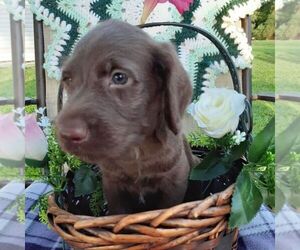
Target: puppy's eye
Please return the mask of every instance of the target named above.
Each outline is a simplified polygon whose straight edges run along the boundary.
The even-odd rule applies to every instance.
[[[126,84],[128,80],[128,76],[124,73],[120,72],[117,72],[113,74],[112,78],[112,82],[117,85],[122,85]]]
[[[62,78],[62,82],[65,87],[69,88],[72,82],[72,78],[69,76],[63,76]]]

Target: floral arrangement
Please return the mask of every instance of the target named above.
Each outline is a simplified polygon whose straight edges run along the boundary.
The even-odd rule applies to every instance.
[[[190,176],[190,180],[200,180],[204,181],[211,180],[219,176],[227,173],[233,166],[234,162],[242,158],[247,159],[243,167],[236,180],[232,203],[231,215],[229,219],[229,225],[233,228],[249,222],[255,215],[263,203],[267,204],[270,208],[275,208],[275,180],[274,133],[275,123],[273,118],[263,130],[252,140],[251,136],[244,131],[240,130],[239,125],[240,117],[245,109],[245,96],[233,90],[221,88],[204,88],[204,93],[200,96],[199,100],[191,104],[188,111],[197,123],[200,129],[208,138],[207,146],[209,151],[200,164],[192,169]],[[194,135],[188,138],[192,145],[203,145],[203,136]]]

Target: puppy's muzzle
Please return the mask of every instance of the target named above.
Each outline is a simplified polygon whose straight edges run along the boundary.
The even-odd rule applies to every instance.
[[[73,144],[80,144],[86,141],[88,137],[88,130],[87,126],[85,122],[79,119],[70,119],[72,120],[64,121],[65,122],[57,124],[58,131],[57,131],[60,138]]]

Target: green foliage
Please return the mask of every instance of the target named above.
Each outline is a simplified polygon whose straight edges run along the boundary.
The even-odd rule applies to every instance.
[[[248,157],[249,163],[245,166],[239,175],[235,187],[235,191],[232,200],[232,209],[229,223],[232,228],[248,223],[256,214],[263,202],[274,208],[275,202],[275,180],[274,176],[275,172],[274,141],[273,139],[275,134],[274,127],[275,129],[275,118],[273,117],[266,126],[254,139],[249,149],[249,153]]]
[[[253,206],[253,209],[239,207],[238,198],[240,190],[234,193],[232,201],[232,210],[230,220],[230,226],[235,227],[249,222],[254,216],[263,202],[271,208],[275,210],[275,153],[274,138],[275,130],[274,132],[275,121],[273,117],[269,122],[265,128],[256,136],[249,150],[249,164],[245,166],[241,174],[248,172],[247,176],[242,178],[248,178],[247,182],[251,182],[251,189],[249,189],[250,195],[245,201],[245,207]],[[241,189],[240,185],[237,180],[236,188]],[[243,216],[239,215],[243,214]]]
[[[7,181],[14,180],[18,180],[22,179],[22,176],[20,176],[20,169],[16,167],[11,167],[1,166],[0,164],[0,181]]]
[[[224,174],[229,171],[233,165],[233,162],[241,158],[245,154],[248,147],[248,141],[245,141],[239,145],[229,148],[224,152],[220,150],[216,149],[209,152],[203,159],[200,164],[193,168],[190,175],[190,180],[210,180]]]
[[[25,223],[25,195],[23,195],[25,194],[21,195],[21,197],[18,201],[17,210],[17,220],[21,223]]]
[[[86,165],[82,165],[80,168],[75,171],[74,176],[73,182],[75,186],[75,197],[78,197],[83,195],[87,195],[93,193],[95,189],[96,190],[98,185],[98,181],[94,171],[88,166]]]
[[[287,39],[299,39],[300,37],[299,27],[300,23],[300,8],[299,1],[291,1],[285,3],[283,8],[280,10],[276,12],[276,39],[284,40]]]
[[[229,220],[229,226],[232,228],[236,227],[240,225],[248,223],[257,213],[262,203],[263,199],[260,191],[256,185],[247,168],[252,168],[251,164],[244,167],[244,168],[239,175],[236,182],[232,202],[231,214]]]
[[[260,164],[255,165],[254,168],[253,173],[256,183],[256,184],[259,188],[263,197],[264,203],[268,206],[273,209],[275,208],[275,153],[272,148],[274,148],[274,144],[272,143],[268,150],[260,162]]]
[[[48,204],[48,198],[50,194],[51,193],[48,193],[41,195],[38,199],[35,205],[31,207],[31,209],[32,211],[38,209],[39,214],[39,218],[40,222],[47,225],[49,223],[47,214]]]
[[[71,169],[77,169],[83,163],[79,159],[74,156],[64,153],[56,140],[55,134],[55,130],[52,126],[48,136],[47,134],[48,148],[48,163],[46,165],[44,170],[45,174],[40,176],[40,179],[46,183],[52,185],[54,193],[58,194],[63,191],[66,181],[64,167],[68,166]],[[39,207],[39,217],[41,222],[46,224],[48,223],[47,214],[47,199],[49,194],[40,197],[35,207]],[[28,168],[28,171],[33,171],[32,168]],[[27,175],[27,177],[31,178],[31,175]],[[27,173],[27,167],[26,170]]]
[[[300,184],[299,186],[300,180],[300,164],[299,162],[300,158],[300,154],[295,152],[291,152],[286,158],[284,162],[277,163],[276,180],[277,190],[281,190],[281,195],[279,198],[277,192],[276,194],[277,198],[276,201],[279,200],[279,204],[276,204],[276,211],[280,210],[282,205],[286,202],[290,205],[295,208],[300,208]]]
[[[187,140],[192,147],[197,148],[202,148],[204,147],[208,149],[213,149],[217,146],[214,139],[210,137],[207,136],[199,131],[194,131],[196,132],[191,132],[191,133],[187,135]]]
[[[253,31],[252,32],[252,36],[256,39],[260,40],[273,39],[275,38],[275,2],[273,1],[267,1],[262,4],[261,8],[254,13],[255,14],[251,16]]]
[[[41,168],[43,167],[47,164],[48,160],[48,156],[46,155],[42,161],[31,159],[25,159],[25,164],[32,167],[37,168]]]
[[[48,146],[48,174],[45,181],[53,186],[54,190],[58,192],[60,192],[65,181],[64,170],[63,166],[68,166],[71,170],[75,170],[76,169],[83,164],[77,157],[71,155],[64,152],[63,152],[61,148],[56,140],[55,134],[55,130],[56,129],[52,128],[49,135],[47,136]]]
[[[275,132],[275,117],[273,117],[269,123],[267,125],[255,138],[255,139],[249,149],[249,153],[248,157],[250,162],[254,162],[255,163],[259,162],[266,152],[270,145],[273,138],[274,138]]]
[[[276,178],[277,190],[279,195],[276,194],[278,203],[276,207],[276,211],[279,211],[282,205],[286,202],[293,207],[298,208],[300,207],[300,184],[300,139],[299,132],[300,118],[296,118],[294,121],[289,124],[289,126],[276,137],[276,166],[277,164]]]
[[[214,178],[228,171],[227,165],[225,165],[221,162],[222,156],[222,152],[218,150],[212,150],[207,154],[201,162],[200,164],[193,168],[190,175],[190,179],[193,180],[209,180]]]
[[[90,201],[90,208],[94,216],[98,216],[97,217],[101,215],[102,210],[104,203],[104,198],[102,189],[100,183],[97,187],[96,191],[92,193]]]
[[[43,170],[40,168],[36,168],[28,166],[26,166],[25,169],[25,178],[26,182],[28,179],[28,181],[41,180],[43,176]]]
[[[25,112],[26,114],[30,114],[35,113],[36,109],[36,105],[29,105],[25,107]]]
[[[75,157],[75,156],[68,153],[66,153],[66,162],[68,165],[69,167],[70,165],[70,169],[75,170],[79,168],[83,163],[79,158]]]
[[[6,208],[6,212],[9,213],[16,214],[18,222],[23,223],[25,223],[25,194],[20,194],[22,195],[18,195],[16,199]]]
[[[91,168],[91,165],[86,164],[74,156],[63,152],[58,143],[55,136],[55,129],[52,127],[49,134],[47,135],[48,147],[48,163],[45,169],[46,175],[42,176],[42,180],[53,186],[53,191],[56,195],[60,195],[66,187],[66,173],[69,169],[74,172],[74,177],[73,181],[75,186],[75,197],[91,194],[90,208],[94,215],[97,216],[101,214],[104,201],[101,186],[101,181]],[[40,197],[36,205],[33,209],[38,208],[39,210],[39,218],[41,222],[46,224],[48,223],[47,214],[47,209],[48,205],[47,200],[50,193]]]
[[[249,222],[255,215],[263,202],[272,208],[275,206],[275,159],[274,140],[275,130],[274,132],[275,121],[274,116],[265,127],[265,128],[256,135],[250,147],[248,139],[239,145],[233,145],[228,134],[221,140],[215,140],[214,146],[217,145],[217,149],[213,148],[203,159],[201,163],[192,170],[190,177],[193,180],[211,180],[227,172],[233,166],[233,162],[239,159],[248,152],[248,164],[244,166],[236,181],[235,189],[232,200],[232,209],[230,219],[230,227],[236,227]],[[196,136],[192,140],[197,141]]]

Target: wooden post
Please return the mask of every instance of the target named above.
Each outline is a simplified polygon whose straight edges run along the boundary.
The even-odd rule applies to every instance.
[[[47,108],[47,116],[48,116],[50,120],[52,120],[56,117],[57,113],[57,99],[59,83],[57,80],[50,78],[46,75],[46,98],[45,100]],[[49,27],[44,26],[43,28],[44,34],[44,46],[47,47],[50,42],[51,40],[52,42],[52,35],[51,31]]]
[[[251,103],[252,91],[252,70],[249,68],[242,70],[242,91],[246,96]],[[244,30],[248,39],[249,46],[250,45],[252,44],[251,25],[251,20],[250,16],[248,16],[243,19],[242,20],[242,27]]]
[[[12,55],[13,80],[14,92],[14,102],[15,108],[20,107],[24,107],[25,103],[25,87],[24,64],[24,52],[23,25],[21,20],[17,21],[14,20],[12,14],[10,14],[11,41]]]
[[[34,30],[34,38],[35,58],[35,62],[36,84],[37,107],[46,107],[46,82],[45,71],[43,67],[44,59],[44,42],[43,25],[42,21],[37,21],[34,16],[33,20],[34,26],[33,24]]]

